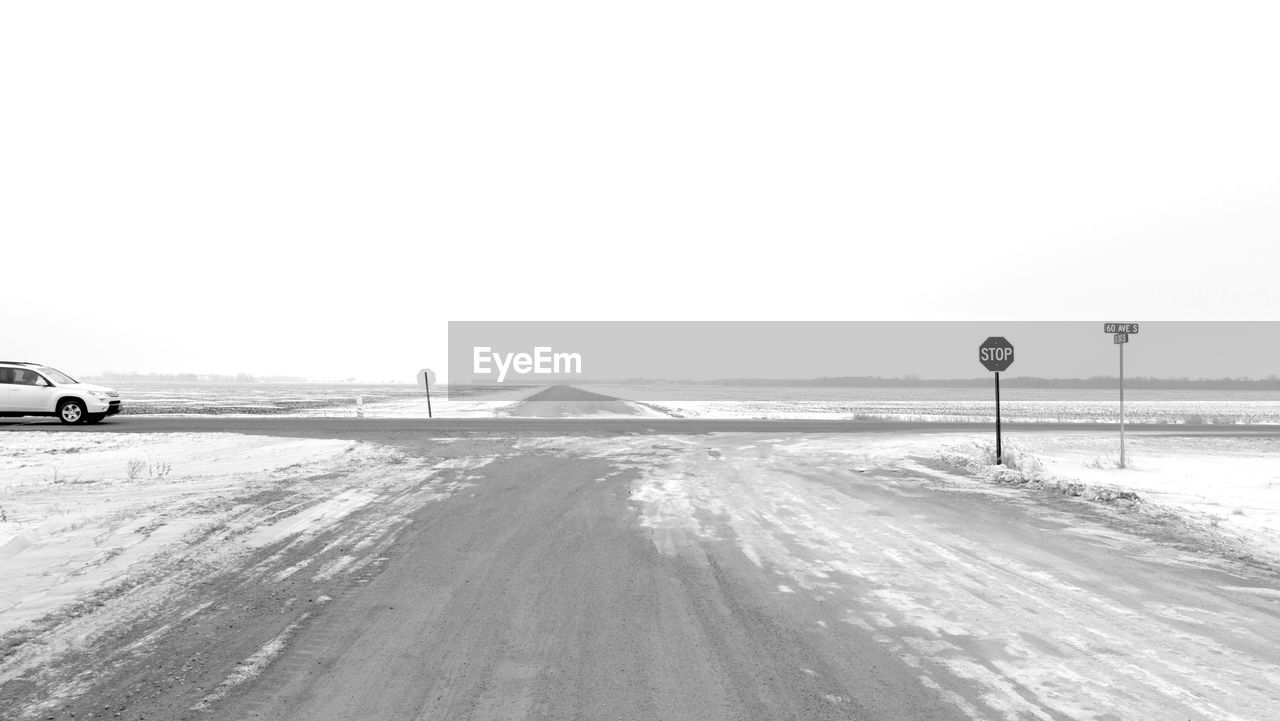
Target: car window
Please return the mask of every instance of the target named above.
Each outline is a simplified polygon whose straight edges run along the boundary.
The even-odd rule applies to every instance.
[[[40,367],[39,371],[54,382],[65,384],[73,384],[78,382],[66,374],[50,367]]]
[[[33,370],[29,369],[15,369],[15,382],[18,384],[33,386],[41,386],[45,385],[45,380],[40,374]]]
[[[14,369],[10,368],[0,368],[0,383],[7,384],[14,383]]]

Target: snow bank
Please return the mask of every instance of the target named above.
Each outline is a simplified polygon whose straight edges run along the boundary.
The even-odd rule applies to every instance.
[[[194,590],[213,576],[279,581],[303,573],[302,583],[340,584],[379,559],[417,507],[451,496],[465,481],[437,459],[409,455],[382,445],[341,440],[259,437],[234,434],[156,434],[6,433],[0,456],[0,641],[6,648],[0,664],[0,685],[76,661],[76,654],[114,641],[122,629],[163,612],[189,619],[212,602]],[[40,716],[88,688],[95,678],[96,668],[77,666],[80,670],[48,687],[44,701],[26,711]],[[117,652],[126,656],[143,654],[175,625],[169,622]],[[271,659],[273,645],[246,661],[248,671]]]
[[[41,616],[111,582],[201,527],[223,520],[234,511],[231,500],[258,486],[349,468],[374,460],[375,448],[344,440],[270,438],[229,434],[148,434],[8,433],[0,450],[0,590],[0,634]],[[343,506],[360,500],[339,495],[334,499],[285,515],[250,539],[265,543],[316,522],[341,518]]]
[[[984,479],[1007,484],[1025,484],[1128,507],[1145,504],[1158,510],[1173,510],[1189,520],[1243,541],[1252,550],[1274,562],[1280,558],[1280,438],[1192,437],[1129,435],[1126,447],[1126,469],[1119,468],[1119,439],[1117,434],[1024,434],[1005,446],[1010,468],[995,467],[989,437],[952,438],[933,450],[932,457]]]

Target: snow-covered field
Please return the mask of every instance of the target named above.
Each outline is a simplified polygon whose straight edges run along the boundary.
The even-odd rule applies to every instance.
[[[671,416],[686,418],[837,419],[933,422],[994,422],[994,403],[990,401],[871,401],[867,402],[779,401],[666,401],[647,404]],[[1223,425],[1280,423],[1280,404],[1269,402],[1223,401],[1132,401],[1126,403],[1126,422],[1138,424],[1212,424]],[[1118,402],[1102,403],[1094,401],[1002,401],[1001,412],[1003,422],[1116,423],[1119,417]]]
[[[617,414],[617,418],[830,419],[948,422],[993,422],[994,404],[990,389],[967,387],[852,388],[848,387],[642,385],[587,384],[581,389],[628,401],[633,411]],[[118,382],[125,404],[124,414],[325,417],[415,418],[428,416],[428,402],[421,389],[411,385],[311,384],[231,384]],[[1175,424],[1280,424],[1280,391],[1130,390],[1126,404],[1126,419],[1132,423]],[[1111,423],[1118,419],[1118,397],[1115,391],[1094,389],[1039,389],[1006,388],[1002,396],[1002,417],[1007,423],[1044,422]],[[431,414],[440,418],[485,418],[510,416],[522,400],[546,388],[541,386],[481,386],[452,388],[448,394],[432,394]],[[582,417],[606,417],[597,409],[585,408]],[[571,407],[556,413],[556,417],[571,417]]]
[[[353,417],[360,411],[366,417],[428,417],[428,401],[422,388],[406,384],[285,383],[247,383],[235,384],[159,382],[106,382],[122,394],[125,415],[205,416],[239,417],[268,415],[291,417]],[[477,418],[497,416],[513,404],[542,389],[538,386],[513,386],[508,388],[488,387],[464,387],[450,389],[448,393],[433,391],[430,407],[432,416],[446,418]]]
[[[425,394],[421,393],[399,398],[379,400],[367,400],[357,406],[355,397],[344,399],[342,403],[289,414],[307,417],[351,417],[359,413],[368,418],[426,418],[430,416],[437,418],[489,418],[506,416],[515,405],[532,394],[540,391],[543,387],[522,387],[508,390],[498,390],[487,392],[480,396],[453,395],[447,398],[433,397],[429,405]]]
[[[421,395],[422,391],[415,386],[406,384],[312,383],[224,383],[161,381],[123,381],[98,381],[120,392],[124,403],[124,414],[200,415],[253,415],[297,413],[320,408],[353,404],[356,396],[363,396],[367,402],[389,401]]]
[[[583,390],[636,400],[669,416],[685,418],[796,419],[839,419],[944,422],[995,422],[994,398],[990,388],[859,388],[676,386],[652,388],[611,385],[586,385]],[[1184,390],[1129,390],[1125,403],[1126,420],[1131,423],[1176,424],[1280,424],[1280,393],[1265,392]],[[1119,418],[1118,392],[1095,389],[1035,389],[1007,388],[1002,391],[1001,414],[1005,422],[1115,423]]]

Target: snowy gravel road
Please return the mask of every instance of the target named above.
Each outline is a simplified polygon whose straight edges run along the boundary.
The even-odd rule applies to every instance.
[[[1268,719],[1280,701],[1280,583],[1273,568],[1223,556],[1178,526],[1137,518],[1130,510],[1035,490],[994,486],[930,464],[917,433],[707,433],[695,435],[426,437],[394,432],[361,436],[388,449],[330,473],[253,488],[273,512],[258,522],[274,528],[260,540],[253,529],[252,503],[228,502],[227,534],[211,527],[182,561],[217,537],[235,539],[239,549],[157,605],[128,619],[122,610],[82,648],[64,633],[58,662],[13,677],[0,690],[0,708],[16,718],[348,719],[352,718],[551,719]],[[348,509],[301,537],[280,533],[289,519],[326,498]],[[7,635],[7,664],[38,656],[42,635]]]

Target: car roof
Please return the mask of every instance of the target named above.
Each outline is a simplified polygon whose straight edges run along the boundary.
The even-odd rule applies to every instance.
[[[44,364],[26,361],[22,361],[0,360],[0,364],[21,365],[39,366]]]

